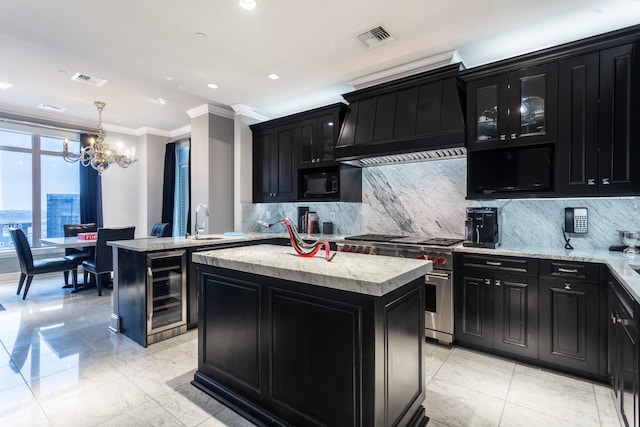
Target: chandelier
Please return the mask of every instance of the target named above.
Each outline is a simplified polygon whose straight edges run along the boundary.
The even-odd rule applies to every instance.
[[[124,169],[136,162],[135,155],[135,149],[133,148],[125,154],[118,150],[112,149],[104,140],[106,135],[103,129],[101,114],[106,103],[97,100],[95,104],[97,108],[99,116],[98,131],[96,137],[89,138],[88,145],[81,147],[79,153],[70,153],[67,138],[63,143],[63,151],[61,154],[66,162],[73,163],[80,162],[84,167],[90,166],[96,170],[100,176],[113,162]]]

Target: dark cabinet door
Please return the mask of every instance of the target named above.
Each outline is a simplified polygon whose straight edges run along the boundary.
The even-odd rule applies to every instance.
[[[277,148],[271,152],[275,167],[272,167],[271,173],[272,181],[272,188],[274,192],[274,197],[276,201],[293,201],[297,199],[297,151],[295,135],[296,128],[291,126],[276,129]]]
[[[506,139],[518,144],[527,144],[555,142],[557,138],[558,65],[555,61],[551,63],[537,66],[510,73],[509,104],[509,133]]]
[[[253,202],[269,202],[292,201],[297,199],[297,152],[295,144],[295,126],[288,127],[281,127],[266,131],[258,132],[254,135],[253,142]]]
[[[467,83],[467,141],[469,150],[494,148],[503,146],[507,140],[508,128],[508,74],[503,74]]]
[[[274,135],[273,131],[267,131],[254,134],[253,139],[253,198],[254,202],[260,202],[269,201],[272,197],[273,192],[271,187],[272,153],[274,145]]]
[[[638,86],[638,78],[640,55],[637,51],[637,47],[632,44],[612,48],[600,51],[600,96],[599,141],[600,154],[599,167],[599,184],[601,191],[608,193],[634,193],[640,190],[640,172],[637,166],[640,155],[640,150],[637,143],[638,133],[637,106],[639,102],[640,90]]]
[[[467,82],[467,147],[470,151],[519,145],[555,142],[557,138],[558,92],[558,64],[555,62]]]
[[[298,133],[299,167],[304,168],[322,166],[332,166],[337,164],[334,160],[334,148],[337,141],[340,128],[339,113],[330,113],[314,119],[306,120],[298,125]]]
[[[599,349],[600,337],[599,320],[600,316],[599,305],[599,284],[579,281],[570,279],[561,279],[541,278],[539,284],[540,295],[539,306],[539,356],[540,360],[587,373],[599,374]]]
[[[455,278],[456,287],[455,292],[455,336],[458,341],[487,348],[493,348],[494,325],[493,304],[493,286],[492,281],[493,273],[471,269],[463,269]]]
[[[616,408],[619,412],[625,426],[637,426],[640,421],[639,407],[640,401],[639,395],[640,391],[639,350],[638,342],[639,336],[635,314],[637,305],[633,299],[610,274],[609,276],[608,303],[609,310],[608,323],[609,340],[608,367]]]
[[[559,130],[557,149],[556,181],[558,193],[568,195],[577,194],[586,195],[598,193],[598,111],[599,89],[599,54],[595,52],[584,55],[560,61],[559,66],[559,120],[562,125]]]
[[[493,344],[495,349],[528,357],[538,358],[538,278],[496,272],[494,278],[493,284],[494,296],[494,337]]]

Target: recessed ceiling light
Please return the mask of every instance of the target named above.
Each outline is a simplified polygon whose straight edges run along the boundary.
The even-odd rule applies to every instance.
[[[8,82],[4,82],[0,81],[0,88],[1,90],[5,90],[10,88],[14,85]]]
[[[255,9],[257,5],[256,0],[239,0],[239,6],[246,10],[251,10]]]
[[[277,80],[281,77],[277,74],[275,73],[271,73],[267,75],[268,78],[272,80]]]
[[[160,104],[165,105],[167,104],[167,100],[163,98],[158,98],[157,100]]]
[[[219,88],[219,85],[214,83],[209,83],[206,85],[208,88],[215,89]]]
[[[172,78],[174,77],[168,76],[167,75],[166,80],[171,81],[174,79]]]

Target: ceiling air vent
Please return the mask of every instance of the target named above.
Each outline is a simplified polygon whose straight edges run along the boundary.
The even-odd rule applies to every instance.
[[[58,106],[46,104],[41,104],[37,106],[39,107],[37,108],[41,109],[54,112],[58,112],[61,113],[66,111],[66,108]]]
[[[372,49],[389,42],[395,40],[388,31],[382,27],[378,26],[355,36],[356,39],[369,49]]]
[[[91,85],[96,87],[100,87],[107,83],[107,80],[92,76],[77,72],[71,78],[71,80]]]

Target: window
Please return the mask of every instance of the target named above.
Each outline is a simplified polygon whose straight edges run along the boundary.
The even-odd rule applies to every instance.
[[[32,247],[40,247],[40,239],[47,237],[63,237],[63,223],[80,223],[79,198],[79,163],[71,164],[64,161],[60,154],[64,137],[58,136],[48,136],[38,133],[32,133],[7,129],[0,129],[0,225],[2,232],[0,239],[0,250],[5,250],[13,247],[8,228],[18,227],[23,229]],[[79,142],[76,135],[71,135],[70,149],[78,150]]]
[[[189,205],[189,141],[185,141],[176,144],[176,168],[175,187],[174,210],[173,219],[174,217],[173,236],[183,236],[187,233],[187,228]]]

